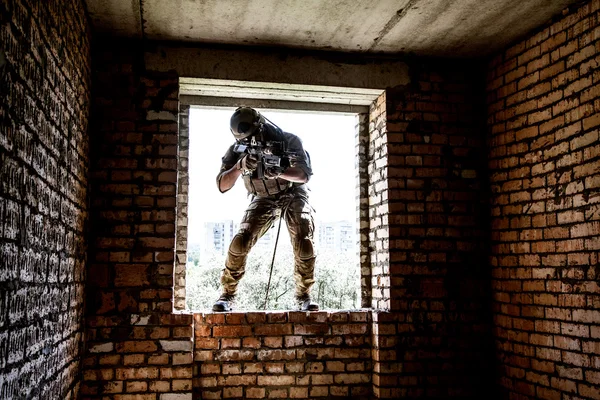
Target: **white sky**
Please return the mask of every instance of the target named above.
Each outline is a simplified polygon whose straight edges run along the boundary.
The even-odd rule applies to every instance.
[[[310,191],[310,203],[316,211],[314,219],[323,221],[356,220],[356,206],[355,137],[356,115],[277,111],[259,111],[266,117],[285,131],[295,134],[302,139],[304,147],[311,156],[313,175],[308,184]],[[190,108],[189,196],[188,219],[188,243],[200,243],[204,222],[210,221],[231,220],[239,222],[250,200],[240,177],[231,190],[221,195],[215,181],[221,165],[221,158],[235,139],[229,130],[229,120],[234,108],[209,109],[205,108]]]

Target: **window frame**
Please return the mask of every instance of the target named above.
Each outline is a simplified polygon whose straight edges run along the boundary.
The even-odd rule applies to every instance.
[[[368,152],[370,133],[369,122],[370,118],[369,107],[357,106],[342,107],[338,104],[330,104],[322,103],[314,105],[308,105],[283,101],[278,103],[269,102],[268,107],[272,109],[295,110],[305,110],[352,113],[356,114],[355,139],[355,158],[356,162],[355,177],[357,242],[358,256],[357,264],[360,270],[360,299],[361,308],[366,309],[372,308],[372,292],[373,288],[370,251],[369,197]],[[209,107],[249,105],[259,108],[268,108],[264,105],[252,105],[257,100],[249,99],[232,99],[233,103],[220,104],[202,97],[189,95],[180,97],[179,119],[178,154],[178,171],[176,205],[176,225],[173,300],[173,307],[175,311],[197,312],[186,308],[186,278],[188,226],[189,162],[189,130],[190,108],[194,106]]]

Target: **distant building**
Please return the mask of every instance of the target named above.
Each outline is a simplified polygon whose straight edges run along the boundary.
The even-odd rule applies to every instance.
[[[355,252],[357,240],[355,223],[347,220],[342,221],[328,222],[316,221],[315,238],[315,248],[322,250],[329,250],[340,253],[351,252]],[[227,254],[228,248],[231,241],[239,229],[239,223],[229,220],[224,221],[208,222],[204,222],[204,240],[201,247],[202,251],[201,255],[203,260],[214,254],[224,256]],[[262,238],[256,244],[253,250],[264,251],[270,251],[274,248],[276,239],[278,222],[276,222],[274,226],[266,232]],[[282,226],[278,244],[279,249],[291,247],[289,235],[284,222]]]
[[[352,221],[344,220],[343,221],[327,222],[321,222],[317,224],[315,243],[318,248],[324,250],[331,250],[337,252],[355,252],[357,240],[355,224]]]
[[[239,223],[235,223],[231,220],[225,220],[227,221],[211,222],[206,222],[204,225],[204,244],[202,247],[202,255],[212,254],[225,255],[227,251],[229,244],[239,227]]]
[[[202,259],[214,254],[225,256],[227,252],[232,239],[239,229],[239,223],[231,220],[211,222],[204,222],[204,239],[202,247]],[[267,231],[254,247],[256,249],[263,249],[268,250],[273,248],[276,236],[276,227]],[[287,231],[284,226],[280,235],[279,244],[284,246],[283,241],[289,242]]]

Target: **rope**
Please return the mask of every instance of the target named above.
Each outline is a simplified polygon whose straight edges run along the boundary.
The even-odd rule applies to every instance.
[[[282,211],[279,220],[278,228],[276,236],[276,239],[274,247],[272,259],[270,269],[269,277],[267,286],[266,291],[265,299],[262,307],[264,311],[265,310],[268,302],[268,298],[274,264],[278,242],[280,232],[281,224],[283,218],[283,214],[284,210],[282,208]]]

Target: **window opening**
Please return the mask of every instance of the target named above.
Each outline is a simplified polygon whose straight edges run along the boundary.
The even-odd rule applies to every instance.
[[[263,114],[285,131],[293,133],[302,139],[305,150],[309,152],[314,174],[309,181],[310,203],[315,210],[314,242],[317,255],[314,283],[310,296],[324,309],[352,309],[361,307],[357,226],[356,163],[356,114],[324,113],[259,110]],[[189,155],[188,174],[189,178],[187,216],[186,305],[188,309],[196,311],[209,310],[221,293],[220,278],[230,242],[237,231],[244,212],[250,201],[240,177],[231,190],[223,194],[217,190],[216,177],[221,165],[221,158],[234,139],[229,130],[229,119],[235,108],[215,108],[191,107],[189,111]],[[277,229],[277,221],[256,244],[248,256],[245,275],[238,287],[235,310],[258,310],[263,304]],[[293,274],[294,265],[292,249],[285,221],[282,225],[271,284],[268,310],[295,310],[294,292],[295,286]]]

